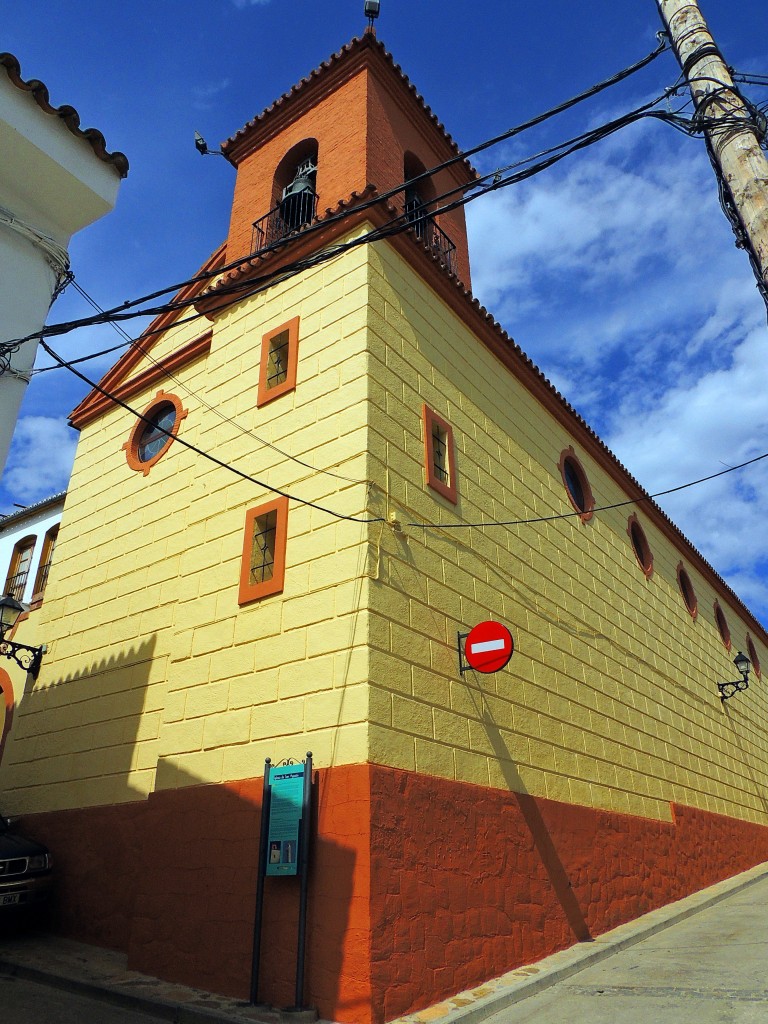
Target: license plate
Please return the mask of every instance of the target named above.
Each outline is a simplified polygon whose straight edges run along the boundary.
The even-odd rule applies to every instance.
[[[0,895],[0,906],[16,905],[20,902],[21,894],[17,893]]]

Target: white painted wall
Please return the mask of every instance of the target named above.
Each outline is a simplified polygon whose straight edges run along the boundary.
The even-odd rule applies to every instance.
[[[99,159],[86,140],[74,136],[58,118],[41,110],[31,94],[16,87],[0,66],[0,260],[0,344],[39,331],[45,322],[58,277],[68,264],[66,249],[72,235],[114,208],[121,176],[115,167]],[[0,473],[4,468],[20,405],[37,350],[37,341],[32,339],[11,356],[11,368],[0,374]]]
[[[33,509],[17,517],[12,515],[10,523],[0,519],[0,590],[4,587],[16,543],[28,535],[34,535],[36,539],[29,575],[23,598],[24,602],[30,603],[35,580],[40,563],[46,533],[53,526],[61,521],[64,502],[64,495],[55,504],[42,503],[43,507],[38,510]]]

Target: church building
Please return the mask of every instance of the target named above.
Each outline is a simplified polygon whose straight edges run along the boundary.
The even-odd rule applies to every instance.
[[[130,968],[211,991],[249,998],[264,764],[313,756],[315,786],[311,824],[305,998],[326,1020],[378,1024],[425,1007],[768,860],[768,696],[760,673],[768,638],[761,624],[471,292],[471,263],[462,200],[477,173],[375,34],[370,30],[344,47],[222,144],[237,173],[228,236],[193,279],[71,414],[80,438],[37,631],[47,644],[39,677],[13,682],[23,694],[0,764],[0,806],[51,847],[58,866],[54,925],[66,935],[126,952]],[[266,878],[259,997],[283,1008],[293,1003],[299,880]],[[493,673],[470,668],[465,634],[488,619],[507,627],[515,647],[509,663]],[[750,660],[746,677],[732,664],[739,651]],[[739,677],[748,688],[717,687]]]

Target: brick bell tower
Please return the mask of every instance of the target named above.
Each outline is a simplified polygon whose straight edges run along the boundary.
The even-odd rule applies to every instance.
[[[412,259],[423,259],[425,253],[469,290],[470,272],[464,208],[460,207],[442,212],[440,206],[453,204],[477,175],[466,161],[457,159],[458,147],[371,29],[342,49],[222,144],[222,153],[238,169],[226,253],[226,263],[257,254],[285,238],[299,235],[311,225],[317,226],[308,238],[284,248],[293,260],[299,250],[320,248],[365,219],[380,227],[401,216],[408,222]],[[437,173],[408,185],[408,181],[447,161],[455,161]],[[357,209],[378,196],[386,197],[364,211]],[[234,273],[240,279],[249,272],[246,264]],[[341,211],[350,215],[339,221]]]

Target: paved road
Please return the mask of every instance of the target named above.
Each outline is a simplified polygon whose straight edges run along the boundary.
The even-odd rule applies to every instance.
[[[16,978],[0,973],[0,1021],[4,1024],[150,1024],[161,1021],[160,1017],[132,1011],[103,1002],[66,992],[50,986]]]
[[[550,988],[488,1018],[492,1024],[675,1024],[768,1024],[768,881],[767,877],[719,903]]]

